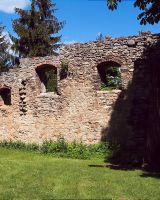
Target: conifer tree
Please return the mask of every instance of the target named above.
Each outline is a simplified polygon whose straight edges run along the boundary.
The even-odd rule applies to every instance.
[[[7,40],[5,35],[4,34],[4,28],[1,24],[0,27],[0,72],[8,70],[8,68],[12,65],[13,57],[14,56],[10,55],[9,50],[10,42]]]
[[[13,45],[13,49],[18,53],[19,53],[20,57],[26,57],[45,56],[54,54],[58,46],[56,42],[60,42],[61,36],[54,36],[54,34],[57,34],[61,28],[63,28],[64,23],[62,22],[58,22],[58,19],[54,16],[55,8],[54,10],[55,4],[53,4],[51,0],[32,0],[31,4],[31,8],[29,10],[25,10],[17,8],[16,8],[15,12],[21,16],[17,19],[13,20],[13,30],[17,33],[18,37],[17,38],[12,36],[11,37],[14,43]]]
[[[101,33],[99,34],[98,35],[96,39],[98,41],[103,41],[104,39],[103,34]]]

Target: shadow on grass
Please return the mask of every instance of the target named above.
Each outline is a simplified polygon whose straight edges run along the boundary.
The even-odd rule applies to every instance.
[[[142,57],[134,61],[134,68],[132,81],[128,85],[128,87],[123,89],[114,105],[110,121],[108,126],[102,130],[102,141],[105,142],[107,141],[112,152],[112,154],[108,159],[108,155],[105,161],[111,163],[110,167],[114,169],[134,169],[139,168],[147,170],[147,169],[155,171],[160,170],[160,158],[159,154],[160,150],[160,38],[156,43],[147,45],[144,51]]]
[[[125,170],[125,171],[127,170],[132,171],[130,170],[134,170],[136,169],[131,166],[129,167],[128,165],[127,167],[119,165],[109,164],[97,165],[99,164],[91,164],[87,166],[90,166],[88,167],[97,168],[107,168],[117,170]]]
[[[89,167],[94,168],[106,168],[115,170],[119,171],[117,170],[124,171],[122,170],[127,171],[131,171],[140,170],[140,168],[136,168],[132,166],[117,165],[111,164],[92,164],[88,165]],[[160,171],[158,171],[151,169],[144,169],[141,168],[142,171],[143,169],[142,173],[143,174],[138,175],[142,178],[153,178],[160,179]]]
[[[145,172],[141,174],[140,177],[145,178],[155,178],[160,179],[160,172]]]

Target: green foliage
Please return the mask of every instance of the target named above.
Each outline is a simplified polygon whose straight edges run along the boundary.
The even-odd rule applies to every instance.
[[[107,0],[107,5],[109,9],[113,11],[115,9],[117,9],[118,3],[119,2],[121,2],[121,0]]]
[[[4,141],[0,142],[0,147],[5,147],[11,149],[18,149],[30,151],[36,151],[43,154],[48,154],[60,157],[74,158],[79,159],[84,159],[99,158],[103,158],[110,154],[107,144],[102,143],[98,144],[87,145],[82,143],[73,142],[71,143],[67,143],[64,139],[60,139],[55,142],[51,141],[44,141],[42,145],[32,144],[25,144],[24,142],[18,141]]]
[[[56,142],[48,141],[44,142],[41,149],[42,153],[56,154],[62,156],[60,157],[65,157],[81,159],[88,159],[94,157],[102,157],[106,154],[108,150],[106,145],[102,143],[101,144],[87,145],[86,145],[82,143],[78,143],[74,142],[70,143],[67,143],[62,139]]]
[[[134,0],[134,7],[138,7],[142,12],[138,15],[137,19],[140,20],[140,24],[146,25],[147,23],[152,24],[159,23],[160,19],[160,1],[158,0]],[[107,5],[109,9],[113,10],[117,9],[118,3],[122,1],[120,0],[107,0]]]
[[[48,141],[44,142],[41,148],[41,152],[43,153],[56,154],[62,157],[76,158],[79,159],[88,159],[92,157],[102,157],[105,155],[106,155],[107,150],[107,146],[104,144],[86,145],[86,144],[74,142],[70,143],[65,142],[63,139],[61,139],[56,142]]]
[[[66,60],[61,60],[61,65],[60,74],[60,78],[63,79],[67,77],[68,73],[69,62]]]
[[[120,88],[121,84],[121,76],[120,71],[118,67],[109,67],[108,69],[107,67],[106,74],[106,80],[107,80],[106,84],[108,87],[112,87],[116,89],[116,88]]]
[[[53,35],[58,33],[61,28],[62,30],[64,23],[62,22],[58,22],[58,20],[54,15],[54,13],[56,9],[54,9],[55,5],[56,4],[53,4],[51,0],[32,0],[31,3],[31,7],[29,10],[25,10],[17,8],[15,10],[19,17],[18,19],[13,20],[13,30],[17,33],[18,37],[18,38],[11,36],[12,39],[14,43],[12,48],[18,53],[19,53],[21,57],[25,57],[44,56],[55,54],[55,50],[56,50],[58,46],[57,42],[59,42],[61,37],[62,36],[56,36],[54,37]]]
[[[121,75],[119,67],[115,66],[110,66],[112,67],[106,67],[105,73],[106,75],[106,82],[101,84],[101,90],[105,90],[120,89],[121,87]]]
[[[101,91],[111,91],[118,88],[115,87],[107,86],[105,83],[101,83]]]
[[[101,83],[101,90],[104,91],[108,89],[108,88],[105,83]]]
[[[9,48],[10,44],[9,40],[7,40],[6,36],[4,34],[4,27],[0,25],[0,72],[7,71],[9,67],[11,67],[14,63],[14,56],[12,56],[9,52]]]
[[[60,140],[56,142],[49,141],[45,141],[42,145],[41,150],[42,153],[48,154],[47,153],[51,154],[60,153],[66,153],[67,151],[67,145],[65,141],[64,140]]]
[[[11,141],[13,140],[7,141],[5,140],[0,142],[0,147],[5,147],[11,149],[18,149],[25,150],[38,151],[40,147],[39,145],[33,143],[31,144],[25,144],[24,142],[20,141]]]
[[[57,70],[56,68],[49,65],[45,65],[41,68],[36,70],[37,73],[39,77],[41,82],[44,84],[45,88],[45,92],[57,92]]]
[[[52,69],[47,69],[49,70],[45,71],[45,75],[47,80],[46,83],[46,92],[57,92],[57,75],[56,71]]]

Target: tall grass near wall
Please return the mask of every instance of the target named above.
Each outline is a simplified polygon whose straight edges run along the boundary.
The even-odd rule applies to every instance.
[[[102,143],[89,145],[83,144],[82,142],[80,143],[75,142],[67,143],[64,139],[60,139],[55,142],[51,141],[44,141],[41,145],[35,144],[27,144],[21,141],[1,141],[0,143],[0,147],[2,147],[10,149],[16,149],[28,151],[35,151],[39,153],[53,155],[59,157],[63,157],[81,159],[101,158],[107,157],[106,156],[108,155],[109,157],[110,152],[107,144]]]

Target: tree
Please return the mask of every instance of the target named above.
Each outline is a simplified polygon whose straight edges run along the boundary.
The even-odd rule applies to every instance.
[[[103,41],[104,39],[104,38],[102,33],[99,33],[96,39],[98,41]]]
[[[5,71],[11,66],[12,66],[13,61],[13,57],[9,52],[10,43],[8,39],[7,41],[5,34],[4,36],[4,28],[1,24],[0,27],[0,72]]]
[[[11,36],[12,39],[14,43],[12,48],[18,53],[19,53],[20,57],[24,57],[45,56],[54,54],[58,46],[57,42],[59,42],[61,38],[61,36],[56,36],[54,37],[53,35],[58,33],[61,28],[63,28],[64,23],[62,22],[58,22],[58,19],[53,15],[55,11],[54,6],[55,8],[55,4],[53,4],[51,0],[32,0],[31,4],[31,8],[29,10],[25,10],[17,8],[15,9],[16,13],[20,16],[18,19],[13,20],[13,30],[17,33],[18,37],[18,38]]]
[[[148,24],[146,23],[153,24],[158,23],[160,20],[160,0],[134,0],[134,7],[138,7],[142,12],[138,15],[137,19],[140,20],[140,24],[142,25]],[[120,1],[122,0],[107,0],[107,5],[109,9],[113,10],[117,9],[118,3],[122,2]]]

